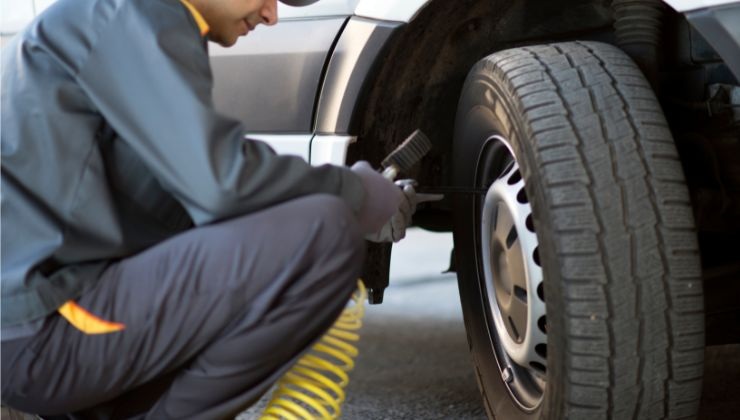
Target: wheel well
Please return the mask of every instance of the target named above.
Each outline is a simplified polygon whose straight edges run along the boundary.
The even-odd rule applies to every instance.
[[[424,186],[450,185],[451,147],[459,94],[469,70],[481,58],[496,51],[521,45],[580,39],[614,43],[611,0],[462,0],[458,1],[434,0],[414,20],[391,39],[372,80],[367,83],[350,129],[359,139],[349,150],[349,160],[366,159],[376,164],[416,128],[422,128],[436,147],[412,173],[403,175],[417,179]],[[735,319],[725,315],[738,313],[737,302],[729,298],[737,294],[728,293],[728,284],[738,290],[738,233],[740,229],[740,178],[737,171],[740,146],[740,122],[729,107],[719,114],[706,115],[711,105],[728,106],[715,94],[708,96],[708,85],[739,86],[725,64],[708,43],[691,28],[684,16],[666,8],[661,45],[661,69],[658,96],[673,133],[687,180],[696,221],[706,279],[709,342],[735,342],[740,340],[740,330],[726,327]],[[451,230],[450,199],[419,208],[413,220],[423,228],[433,230]]]
[[[358,133],[359,141],[350,148],[349,160],[366,159],[376,164],[399,143],[416,128],[421,128],[433,142],[434,148],[414,173],[405,175],[415,178],[423,185],[447,185],[451,145],[455,115],[460,90],[471,67],[483,57],[496,51],[518,45],[578,38],[608,40],[611,33],[610,0],[576,0],[559,1],[545,0],[476,0],[458,1],[434,0],[417,17],[390,41],[390,46],[382,59],[375,78],[368,86],[352,125],[352,131]],[[442,202],[433,209],[427,208],[414,219],[423,226],[435,230],[447,230],[446,203]]]

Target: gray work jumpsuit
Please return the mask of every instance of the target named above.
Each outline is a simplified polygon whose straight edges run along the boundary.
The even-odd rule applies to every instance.
[[[360,179],[346,168],[327,166],[313,168],[297,157],[278,156],[264,143],[243,139],[244,126],[215,112],[211,100],[212,81],[206,43],[188,9],[179,0],[59,0],[2,50],[2,401],[13,408],[45,415],[71,413],[98,418],[126,417],[212,419],[232,416],[257,399],[289,365],[337,316],[353,289],[363,257],[363,243],[355,215],[365,198]]]

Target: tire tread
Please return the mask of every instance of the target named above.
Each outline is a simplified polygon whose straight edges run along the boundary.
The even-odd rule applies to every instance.
[[[569,384],[567,392],[568,418],[684,418],[696,415],[703,368],[703,308],[697,244],[690,205],[678,154],[656,98],[639,70],[625,54],[610,45],[591,42],[572,42],[507,50],[485,59],[518,99],[549,193],[547,197],[556,235],[562,238],[556,245],[565,289],[567,312],[574,317],[567,320]],[[607,363],[608,370],[593,369],[594,359]],[[590,250],[575,245],[579,240],[596,246]],[[579,360],[589,361],[591,370],[578,365]],[[641,332],[635,340],[629,332],[636,328]]]

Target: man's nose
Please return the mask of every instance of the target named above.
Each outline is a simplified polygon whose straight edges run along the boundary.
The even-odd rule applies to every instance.
[[[271,26],[277,23],[278,19],[277,6],[277,0],[268,0],[265,4],[261,11],[262,23],[268,26]]]

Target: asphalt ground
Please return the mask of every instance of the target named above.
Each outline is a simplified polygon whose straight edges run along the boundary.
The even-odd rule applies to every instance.
[[[486,418],[474,377],[466,340],[455,275],[440,273],[448,267],[451,244],[451,236],[415,230],[394,250],[391,272],[391,287],[386,291],[385,303],[367,308],[359,346],[360,353],[347,390],[347,400],[343,406],[343,419],[450,419],[469,420]],[[740,418],[740,345],[707,348],[705,383],[699,420],[724,420]],[[257,419],[268,399],[264,398],[256,406],[239,416],[239,420]]]
[[[384,304],[367,306],[359,346],[360,353],[347,390],[347,399],[342,408],[343,419],[486,419],[485,412],[480,402],[467,345],[455,275],[441,273],[448,268],[451,248],[451,235],[438,234],[412,229],[407,238],[395,246],[391,268],[391,286],[386,290]],[[268,401],[266,397],[255,406],[240,416],[238,420],[257,419]]]

